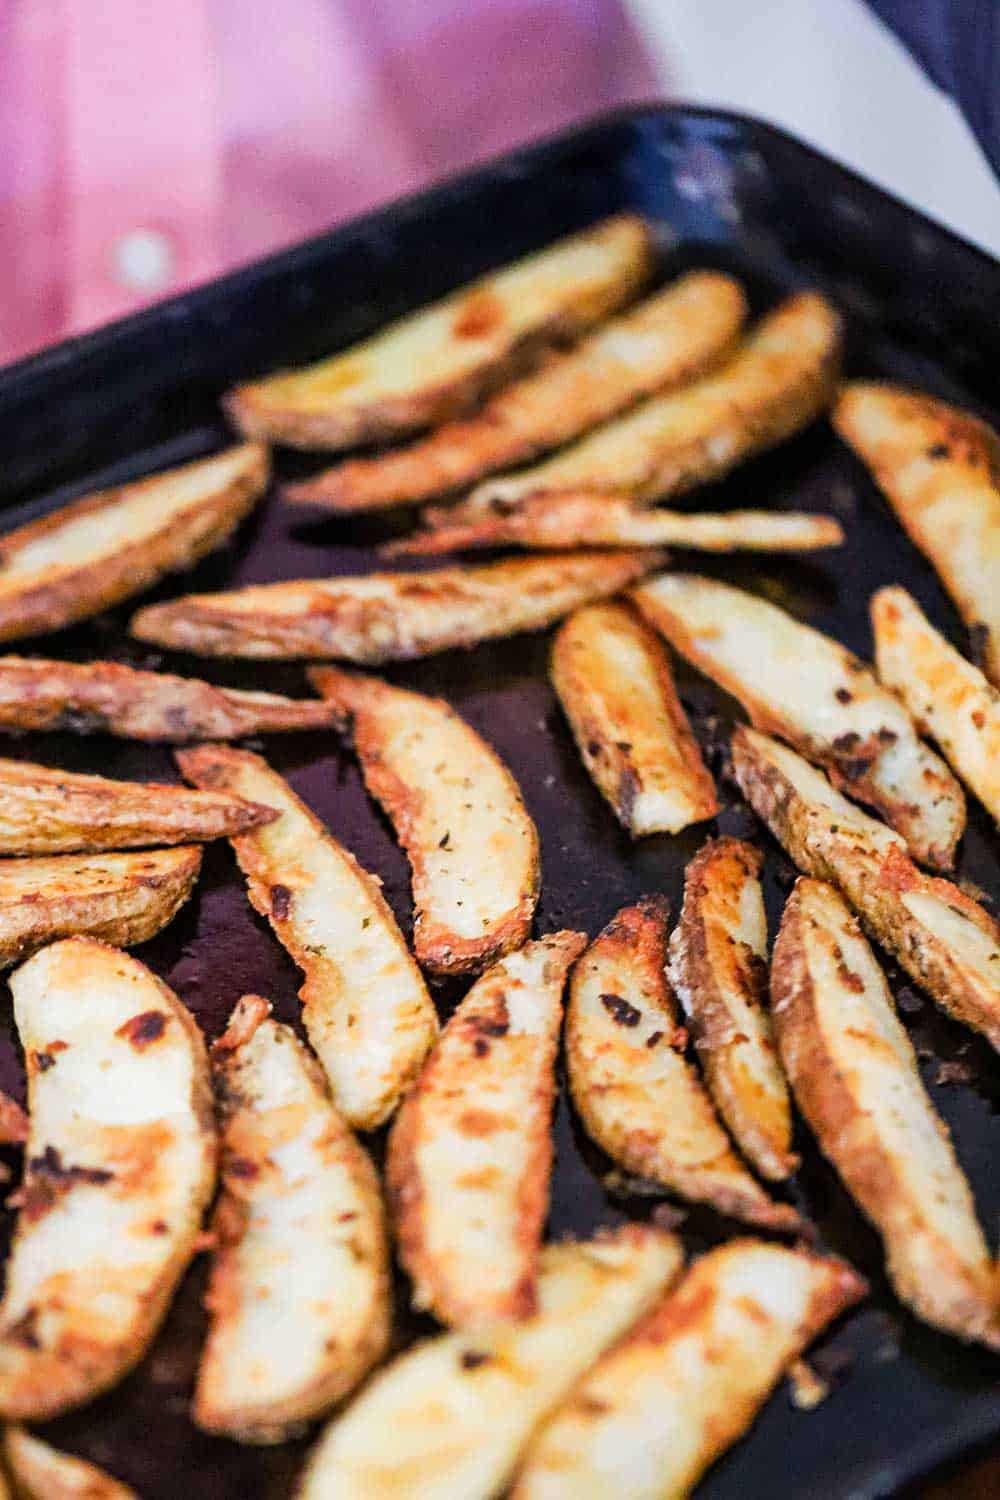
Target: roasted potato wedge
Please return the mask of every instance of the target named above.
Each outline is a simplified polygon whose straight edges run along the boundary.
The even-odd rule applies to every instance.
[[[671,1292],[593,1366],[531,1441],[510,1500],[684,1500],[708,1467],[746,1431],[787,1367],[833,1320],[867,1294],[866,1284],[845,1262],[750,1239],[732,1241],[702,1256]]]
[[[176,752],[184,776],[197,785],[266,797],[280,815],[274,823],[232,840],[252,905],[270,924],[306,978],[299,992],[307,1036],[328,1077],[336,1106],[354,1128],[370,1130],[385,1122],[417,1074],[438,1031],[435,1008],[376,879],[367,872],[294,793],[289,784],[260,757],[231,747],[204,745]]]
[[[870,936],[880,943],[947,1013],[983,1034],[1000,1051],[1000,927],[978,903],[950,881],[925,875],[909,858],[901,838],[836,792],[824,775],[789,748],[757,732],[741,727],[733,736],[733,767],[744,796],[804,873],[840,887]]]
[[[320,362],[236,387],[225,399],[226,413],[243,434],[298,447],[338,450],[366,442],[400,436],[463,413],[513,375],[533,366],[551,343],[584,332],[633,298],[651,272],[653,246],[647,225],[635,215],[622,215],[606,220],[486,276],[384,328],[369,339]]]
[[[912,541],[931,560],[966,624],[977,657],[990,680],[1000,685],[1000,440],[991,427],[963,410],[926,395],[888,384],[853,382],[845,386],[832,413],[837,432],[869,468]]]
[[[0,758],[0,855],[41,855],[126,849],[150,845],[204,842],[232,835],[273,821],[277,815],[271,808],[224,792],[194,792],[181,785],[129,782],[47,768],[41,765]]]
[[[3,1459],[14,1483],[17,1500],[140,1500],[135,1491],[83,1459],[52,1447],[36,1435],[12,1423],[6,1427],[3,1440]],[[10,1493],[0,1478],[0,1498]]]
[[[643,505],[677,495],[723,475],[750,456],[780,443],[817,417],[833,397],[840,359],[841,321],[831,305],[817,293],[802,293],[790,298],[761,320],[722,368],[679,390],[648,400],[628,414],[601,427],[545,463],[480,483],[465,502],[445,514],[455,521],[515,507],[531,496],[578,495],[618,496]]]
[[[670,939],[668,975],[692,1031],[705,1080],[719,1112],[744,1156],[764,1178],[780,1182],[793,1172],[798,1162],[791,1150],[792,1123],[788,1094],[767,1009],[767,927],[760,881],[762,855],[751,845],[729,837],[708,842],[686,868],[682,916]]]
[[[906,840],[916,859],[949,870],[965,824],[965,800],[960,786],[940,758],[919,740],[906,709],[851,652],[832,639],[793,619],[783,610],[754,595],[699,575],[665,574],[633,591],[632,597],[647,619],[691,662],[741,702],[757,728],[781,736],[827,770],[836,786],[877,809]]]
[[[554,640],[549,674],[588,772],[624,827],[635,837],[663,831],[676,833],[691,824],[714,816],[719,809],[714,786],[676,692],[668,658],[655,633],[626,606],[614,602],[579,609],[561,626]]]
[[[389,817],[411,865],[414,908],[413,948],[419,962],[434,974],[476,973],[524,943],[530,931],[540,886],[539,839],[514,778],[492,748],[445,701],[395,687],[380,679],[321,667],[310,672],[312,683],[349,724],[367,788]]]
[[[214,1216],[218,1241],[207,1300],[211,1326],[199,1369],[192,1416],[200,1428],[245,1442],[275,1443],[287,1440],[350,1391],[387,1350],[391,1320],[389,1251],[378,1179],[371,1161],[332,1104],[322,1070],[289,1028],[270,1019],[268,1003],[249,995],[239,1002],[230,1028],[213,1048],[213,1067],[222,1128],[222,1193]]]
[[[589,1135],[625,1170],[692,1201],[708,1203],[722,1213],[774,1230],[801,1229],[801,1218],[791,1206],[773,1202],[735,1155],[695,1068],[684,1057],[687,1034],[665,972],[669,906],[664,899],[654,897],[619,912],[578,962],[571,981],[566,1024],[566,1059],[572,1098]]]
[[[590,1242],[552,1244],[542,1252],[538,1313],[525,1323],[498,1322],[476,1334],[449,1332],[416,1345],[375,1377],[344,1415],[329,1424],[313,1452],[298,1494],[300,1500],[490,1500],[501,1493],[537,1423],[556,1405],[599,1354],[652,1305],[680,1272],[683,1256],[677,1238],[634,1223]]]
[[[170,571],[187,568],[223,543],[264,493],[270,476],[267,449],[249,444],[121,487],[95,493],[0,537],[0,642],[59,629],[112,606],[145,589]]]
[[[194,595],[143,609],[131,621],[131,632],[138,638],[199,654],[274,659],[341,657],[364,664],[410,659],[546,626],[581,604],[616,593],[663,562],[657,551],[609,551],[516,559],[477,567],[453,567],[430,573],[394,573],[263,585],[215,595]]]
[[[972,1194],[954,1153],[948,1131],[924,1090],[913,1046],[895,1011],[884,976],[857,924],[838,892],[826,883],[802,877],[786,905],[775,947],[772,975],[773,1019],[781,1054],[798,1103],[826,1156],[833,1162],[855,1201],[881,1234],[886,1248],[888,1275],[902,1301],[921,1318],[944,1331],[1000,1349],[1000,1308],[997,1304],[993,1263],[976,1217]]]
[[[535,1311],[539,1253],[547,1210],[552,1155],[551,1120],[556,1092],[555,1067],[562,1016],[562,994],[568,970],[587,942],[584,934],[565,930],[527,944],[498,963],[474,985],[445,1027],[418,1080],[401,1107],[391,1133],[386,1164],[386,1185],[402,1264],[412,1277],[414,1306],[430,1310],[444,1323],[463,1328],[479,1328],[499,1318],[525,1319]]]
[[[16,1201],[19,1211],[0,1313],[0,1414],[11,1420],[42,1420],[85,1403],[121,1379],[144,1356],[194,1250],[202,1217],[215,1185],[216,1145],[209,1068],[201,1033],[190,1014],[167,987],[130,955],[87,938],[71,938],[46,947],[14,972],[10,982],[28,1076],[30,1127],[24,1178]]]
[[[9,656],[0,658],[0,733],[71,730],[78,733],[105,732],[125,739],[179,744],[203,739],[233,739],[263,733],[328,728],[335,714],[319,700],[287,698],[269,693],[221,688],[200,680],[138,670],[113,662],[81,663]]]
[[[45,858],[0,860],[0,969],[20,961],[47,943],[73,935],[86,935],[123,948],[147,941],[168,924],[188,899],[200,872],[202,853],[200,846],[181,846],[177,848],[95,855],[62,855]]]
[[[729,352],[747,315],[746,301],[738,281],[714,271],[693,271],[592,334],[571,351],[543,366],[540,371],[502,388],[480,411],[461,421],[446,424],[413,446],[346,462],[285,490],[288,499],[344,512],[363,511],[416,502],[470,485],[492,471],[526,462],[614,416],[643,397],[697,378]]]

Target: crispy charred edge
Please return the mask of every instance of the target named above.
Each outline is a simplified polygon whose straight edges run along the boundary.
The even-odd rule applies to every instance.
[[[798,1104],[825,1155],[835,1143],[834,1165],[866,1217],[872,1217],[872,1206],[896,1200],[900,1190],[895,1170],[875,1141],[858,1141],[857,1128],[864,1120],[841,1071],[834,1067],[822,1043],[815,983],[806,953],[804,896],[826,883],[800,876],[785,907],[774,950],[771,978],[775,1032]],[[875,1220],[885,1246],[890,1277],[901,1299],[924,1319],[968,1341],[978,1341],[1000,1350],[1000,1310],[993,1299],[990,1282],[976,1289],[948,1243],[922,1211],[923,1206],[908,1193],[909,1214],[917,1216],[921,1232],[936,1243],[937,1276],[932,1279],[917,1274],[896,1242],[900,1229],[890,1238]],[[951,1131],[927,1100],[941,1134],[951,1143]],[[860,932],[853,916],[850,925]],[[955,1172],[962,1172],[956,1159]]]
[[[385,1189],[399,1260],[413,1281],[415,1305],[431,1309],[439,1320],[451,1326],[461,1326],[480,1310],[453,1300],[438,1273],[434,1255],[427,1251],[426,1190],[419,1164],[418,1148],[429,1121],[427,1097],[439,1070],[450,1065],[444,1049],[457,1037],[471,1060],[477,1055],[477,1041],[505,1036],[509,1024],[504,996],[498,995],[488,1009],[464,1011],[461,1006],[445,1027],[418,1080],[403,1101],[390,1131],[385,1168]],[[534,1093],[544,1119],[543,1128],[534,1134],[521,1174],[517,1214],[517,1237],[523,1253],[523,1273],[502,1297],[493,1296],[489,1308],[492,1316],[521,1322],[537,1311],[537,1283],[542,1234],[549,1201],[549,1182],[554,1151],[550,1124],[557,1094],[555,1068],[560,1035],[557,1027],[545,1044],[548,1054],[545,1078]],[[537,940],[553,949],[553,959],[562,969],[562,986],[571,968],[587,945],[586,933],[565,930]]]
[[[703,902],[708,898],[713,880],[727,878],[724,867],[728,866],[740,881],[759,881],[764,857],[753,845],[730,836],[708,841],[687,866],[681,916],[669,943],[668,977],[677,990],[686,989],[692,998],[687,1017],[714,1101],[736,1141],[763,1177],[772,1181],[784,1181],[796,1170],[800,1159],[790,1150],[791,1116],[785,1149],[776,1151],[765,1133],[759,1131],[740,1109],[728,1110],[725,1091],[718,1093],[712,1085],[713,1070],[709,1062],[716,1047],[727,1044],[732,1022],[710,956]],[[738,964],[740,981],[752,1007],[763,1007],[767,994],[767,963],[758,964],[749,959]],[[730,946],[736,941],[728,934]]]
[[[98,562],[64,575],[60,580],[36,585],[0,601],[0,641],[54,631],[114,605],[148,587],[166,573],[189,568],[227,539],[265,491],[271,474],[268,449],[255,443],[248,448],[249,469],[212,497],[188,506],[154,537],[124,547]],[[0,568],[12,552],[51,534],[67,522],[113,507],[131,485],[92,494],[0,538]],[[213,517],[213,523],[193,531],[191,514]],[[164,471],[148,478],[161,481],[170,471]]]
[[[4,1429],[2,1444],[3,1458],[20,1500],[140,1500],[135,1491],[78,1456],[58,1450],[16,1424],[7,1424]],[[0,1475],[0,1497],[6,1497],[8,1492]]]
[[[688,825],[714,816],[719,808],[715,786],[678,696],[668,657],[656,633],[641,616],[622,601],[596,606],[584,606],[573,613],[557,631],[550,658],[550,676],[584,765],[619,820],[634,838],[642,835],[634,823],[634,804],[641,787],[629,752],[610,737],[606,724],[580,708],[593,691],[585,671],[581,671],[575,657],[580,649],[591,648],[595,637],[606,631],[627,634],[652,671],[665,714],[669,719],[679,756],[684,765],[692,809]],[[591,609],[601,609],[601,620],[590,613]],[[582,631],[586,631],[591,641],[580,640]],[[600,762],[604,762],[607,771],[602,774]]]
[[[308,670],[309,680],[351,728],[354,749],[360,761],[366,787],[390,819],[411,866],[415,913],[413,937],[415,955],[422,966],[437,976],[477,972],[523,945],[528,938],[540,890],[540,845],[536,826],[526,810],[517,780],[490,745],[444,699],[427,697],[425,702],[441,711],[442,718],[457,720],[484,757],[491,759],[501,772],[509,797],[509,810],[529,833],[531,853],[526,871],[526,888],[515,906],[495,918],[479,938],[463,938],[444,923],[428,920],[423,898],[429,893],[424,849],[418,837],[421,807],[429,792],[407,781],[393,769],[383,752],[384,735],[379,722],[378,706],[381,695],[397,691],[379,679],[327,667]]]

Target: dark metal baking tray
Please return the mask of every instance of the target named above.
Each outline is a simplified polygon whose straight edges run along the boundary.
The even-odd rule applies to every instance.
[[[910,381],[1000,420],[1000,266],[981,253],[801,143],[752,120],[700,109],[648,107],[623,112],[491,164],[183,297],[0,372],[0,502],[10,525],[84,491],[209,451],[226,440],[216,396],[233,379],[345,345],[391,318],[483,271],[619,208],[639,209],[659,225],[663,277],[695,263],[732,269],[745,279],[757,310],[805,283],[825,288],[848,318],[850,370]],[[848,1256],[873,1279],[873,1297],[820,1347],[833,1392],[812,1414],[796,1411],[781,1388],[749,1435],[706,1479],[705,1498],[851,1500],[893,1493],[937,1465],[1000,1433],[1000,1364],[914,1323],[886,1291],[878,1244],[808,1142],[804,1166],[794,1190],[830,1247]],[[544,885],[537,926],[576,925],[595,933],[620,905],[649,890],[679,898],[684,865],[713,828],[630,844],[583,773],[546,679],[547,637],[529,636],[392,670],[393,679],[447,696],[496,746],[516,773],[543,837]],[[833,511],[845,522],[847,546],[806,560],[750,558],[707,565],[756,589],[868,656],[867,596],[879,584],[902,581],[955,641],[962,629],[929,567],[908,543],[862,470],[823,423],[689,503],[699,506],[765,505]],[[51,1428],[52,1439],[91,1456],[154,1500],[190,1493],[211,1500],[289,1496],[303,1446],[253,1451],[200,1435],[185,1412],[203,1331],[203,1267],[194,1268],[148,1358],[116,1391]],[[185,1000],[210,1036],[245,989],[270,994],[281,1017],[295,1018],[297,974],[266,926],[250,912],[227,846],[211,848],[198,894],[167,932],[138,952]],[[400,522],[317,520],[272,496],[233,543],[157,595],[291,577],[366,570],[375,565],[371,546]],[[990,1050],[925,1003],[906,1013],[931,1090],[953,1131],[989,1233],[1000,1215],[999,1064]],[[345,842],[383,879],[390,902],[407,928],[410,912],[406,863],[333,736],[274,737],[266,751]],[[562,1100],[550,1230],[558,1236],[650,1213],[650,1200],[619,1201],[605,1189],[609,1163],[585,1142]],[[304,691],[300,668],[203,662],[156,653],[127,640],[128,606],[26,649],[197,671],[219,682]],[[13,753],[64,766],[148,779],[173,776],[168,752],[94,737],[36,736],[14,742]],[[679,667],[680,689],[714,762],[734,705],[702,679]],[[960,869],[993,897],[1000,895],[996,833],[973,806]],[[753,834],[767,849],[772,934],[789,870],[729,786],[718,830]],[[732,1230],[705,1212],[691,1212],[683,1230],[693,1250]],[[10,1031],[0,1041],[0,1083],[19,1093],[24,1084]],[[965,1064],[969,1082],[937,1084],[939,1059]],[[280,454],[278,478],[308,471],[317,461]],[[400,1311],[401,1342],[417,1327]]]

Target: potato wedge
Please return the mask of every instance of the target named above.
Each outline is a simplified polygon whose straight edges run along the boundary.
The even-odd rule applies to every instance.
[[[418,962],[434,974],[476,973],[524,943],[529,934],[540,888],[540,851],[537,831],[524,806],[516,781],[492,748],[443,700],[397,688],[380,679],[321,667],[310,672],[312,684],[349,724],[367,788],[388,815],[411,864],[414,911],[413,945]]]
[[[664,898],[652,898],[619,912],[578,962],[571,981],[565,1040],[568,1076],[573,1100],[589,1135],[628,1172],[657,1183],[686,1199],[710,1204],[721,1213],[775,1230],[797,1230],[803,1223],[793,1207],[773,1202],[736,1156],[695,1068],[683,1057],[687,1036],[665,972],[669,907]]]
[[[551,1119],[556,1093],[555,1065],[562,1017],[562,994],[568,970],[586,944],[586,935],[566,930],[529,943],[494,966],[472,988],[445,1027],[418,1080],[401,1107],[390,1136],[386,1165],[386,1186],[401,1262],[413,1280],[413,1304],[452,1326],[477,1329],[499,1318],[525,1319],[535,1312],[539,1253],[547,1211],[552,1156]]]
[[[134,615],[130,629],[135,637],[199,654],[274,659],[342,657],[363,664],[412,659],[436,652],[545,627],[582,603],[612,595],[663,563],[658,552],[609,551],[532,557],[467,568],[455,567],[428,573],[405,572],[263,585],[215,595],[194,595],[146,608]]]
[[[540,371],[502,388],[480,411],[461,421],[448,423],[413,446],[342,464],[285,489],[287,499],[346,513],[413,503],[470,485],[492,471],[526,462],[606,420],[653,392],[689,382],[720,361],[731,349],[747,314],[746,301],[739,283],[719,272],[694,270],[618,318],[608,322],[566,354],[543,365]]]
[[[675,832],[716,814],[718,806],[714,785],[677,695],[667,655],[654,632],[625,605],[610,603],[589,606],[575,612],[558,630],[550,659],[550,677],[588,772],[622,824],[635,838],[656,832]]]
[[[323,1072],[288,1027],[270,1019],[268,1003],[249,995],[239,1002],[230,1029],[213,1048],[213,1067],[222,1128],[222,1192],[214,1218],[218,1239],[207,1300],[211,1326],[200,1364],[193,1409],[195,1423],[210,1432],[253,1444],[287,1441],[351,1390],[387,1350],[391,1320],[389,1252],[378,1178],[371,1161],[332,1104]]]
[[[167,987],[133,957],[88,938],[70,938],[47,947],[14,972],[10,982],[28,1076],[30,1131],[17,1222],[0,1313],[0,1414],[11,1420],[43,1420],[86,1402],[117,1382],[142,1358],[168,1307],[176,1285],[191,1258],[215,1181],[216,1143],[208,1063],[200,1031],[190,1014]]]
[[[177,743],[208,739],[233,739],[263,733],[328,728],[335,719],[330,709],[316,699],[294,699],[268,693],[221,688],[204,681],[139,670],[113,662],[82,663],[10,656],[0,657],[0,732],[50,731],[101,732],[132,740]]]
[[[266,797],[280,815],[275,823],[233,840],[234,851],[247,881],[249,900],[271,926],[306,978],[300,992],[305,1030],[331,1085],[334,1103],[353,1128],[372,1130],[389,1118],[419,1070],[438,1030],[435,1008],[376,879],[367,872],[294,793],[290,785],[259,756],[232,747],[204,745],[177,752],[177,761],[185,777],[197,785]]]
[[[594,1365],[531,1441],[510,1500],[683,1500],[708,1468],[747,1430],[787,1367],[832,1321],[866,1294],[866,1283],[844,1262],[756,1240],[734,1240],[702,1256],[672,1291]]]
[[[190,896],[201,869],[201,846],[180,846],[176,848],[94,855],[60,855],[51,857],[0,860],[0,968],[6,968],[50,942],[73,935],[85,935],[123,948],[146,942],[170,922]]]
[[[428,1340],[406,1352],[372,1380],[344,1415],[329,1424],[314,1450],[298,1492],[299,1500],[490,1500],[501,1493],[537,1423],[555,1406],[597,1356],[653,1304],[680,1272],[683,1256],[677,1238],[635,1223],[591,1241],[550,1245],[542,1252],[538,1313],[525,1323],[500,1322],[476,1334],[450,1332]]]
[[[269,480],[268,450],[254,443],[116,488],[97,492],[0,537],[0,642],[56,630],[104,610],[144,590],[167,573],[189,567],[223,543],[263,495]]]
[[[814,420],[833,397],[840,359],[841,321],[831,305],[819,294],[806,292],[789,298],[757,324],[723,368],[679,390],[648,400],[628,414],[601,427],[550,460],[517,473],[486,480],[460,505],[445,513],[452,521],[516,507],[529,497],[563,495],[617,496],[644,505],[676,495],[724,475],[750,456],[777,445]]]
[[[17,1500],[140,1500],[135,1491],[85,1460],[54,1448],[34,1434],[11,1423],[5,1430],[3,1441],[3,1459],[16,1487]],[[10,1493],[0,1479],[0,1498]]]
[[[979,669],[961,655],[929,622],[915,601],[903,588],[893,587],[880,589],[872,598],[871,609],[878,674],[884,684],[898,694],[922,732],[934,739],[957,774],[1000,825],[1000,694]]]
[[[773,1019],[780,1050],[798,1104],[824,1152],[885,1243],[888,1275],[898,1295],[919,1317],[944,1331],[1000,1349],[1000,1320],[992,1260],[976,1217],[971,1191],[955,1156],[949,1133],[926,1093],[909,1036],[897,1017],[884,976],[856,922],[839,893],[825,882],[801,877],[787,903],[775,947],[772,974]]]
[[[236,387],[223,401],[229,417],[243,434],[298,447],[338,450],[361,443],[403,435],[463,413],[512,375],[536,364],[548,344],[584,332],[630,300],[650,274],[653,250],[649,229],[639,217],[625,214],[603,221],[460,288],[442,300],[422,308],[359,343],[320,362]]]
[[[665,574],[633,591],[632,597],[642,612],[688,660],[740,701],[756,727],[782,737],[827,770],[835,786],[878,810],[905,839],[916,858],[942,869],[952,869],[955,849],[965,827],[965,800],[960,786],[942,760],[918,739],[911,719],[895,695],[883,688],[863,663],[839,643],[797,621],[780,608],[746,592],[698,575]]]
[[[752,845],[729,837],[708,842],[686,868],[682,916],[669,941],[668,976],[691,1028],[706,1084],[722,1117],[742,1153],[763,1177],[776,1182],[787,1178],[799,1163],[791,1150],[792,1124],[788,1093],[767,1009],[767,927],[760,881],[762,856]]]
[[[900,836],[867,815],[834,790],[825,776],[787,747],[755,731],[740,727],[733,736],[733,769],[746,799],[805,874],[839,886],[870,936],[880,943],[947,1013],[981,1033],[1000,1051],[1000,927],[980,905],[950,881],[925,875],[908,856]]]
[[[158,844],[211,841],[271,822],[278,815],[271,808],[224,792],[194,792],[181,785],[129,782],[48,768],[37,764],[2,758],[0,762],[0,855],[41,855],[126,849]]]
[[[1000,685],[1000,440],[991,427],[963,410],[926,395],[888,384],[848,382],[832,411],[835,430],[869,468],[912,541],[931,561],[965,621],[976,655],[989,679]]]

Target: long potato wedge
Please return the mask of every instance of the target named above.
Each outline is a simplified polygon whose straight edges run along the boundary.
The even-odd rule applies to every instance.
[[[883,683],[898,694],[922,732],[934,739],[957,774],[1000,824],[1000,694],[977,667],[967,660],[932,626],[911,596],[900,586],[880,589],[872,598],[871,611],[878,673]]]
[[[516,781],[496,753],[445,701],[395,687],[377,678],[321,667],[310,672],[312,684],[349,724],[367,788],[391,820],[411,865],[414,908],[413,946],[418,961],[433,974],[476,973],[524,943],[530,931],[540,887],[540,854],[537,830],[525,808]]]
[[[60,855],[51,857],[0,860],[0,969],[22,960],[47,943],[74,935],[85,935],[123,948],[147,941],[169,923],[189,897],[200,872],[202,856],[201,846],[180,846],[176,848],[94,855]]]
[[[557,1404],[597,1356],[653,1304],[680,1272],[683,1256],[677,1238],[634,1223],[592,1241],[549,1245],[542,1254],[538,1313],[525,1323],[499,1322],[475,1334],[449,1332],[415,1346],[375,1377],[344,1415],[330,1423],[315,1448],[298,1491],[298,1500],[491,1500],[502,1492],[523,1448],[539,1421]]]
[[[636,838],[659,831],[676,832],[719,811],[714,785],[676,692],[667,654],[653,631],[628,607],[614,602],[585,607],[571,615],[556,634],[550,661],[550,676],[587,770],[624,827]]]
[[[955,1156],[948,1130],[926,1094],[911,1041],[895,1012],[884,975],[840,893],[827,883],[801,877],[785,908],[775,948],[772,975],[773,1019],[781,1053],[799,1107],[856,1202],[880,1233],[886,1247],[888,1275],[902,1301],[928,1323],[960,1337],[1000,1348],[1000,1318],[992,1259],[976,1217],[972,1193]]]
[[[419,1070],[438,1030],[435,1008],[378,883],[293,792],[288,783],[259,756],[227,746],[204,745],[176,752],[183,775],[197,785],[263,796],[281,814],[275,822],[233,840],[233,847],[246,880],[250,902],[271,926],[306,978],[300,992],[305,1030],[331,1084],[334,1102],[352,1127],[370,1131],[387,1120]]]
[[[652,898],[618,913],[578,962],[571,982],[565,1041],[568,1074],[573,1100],[589,1135],[625,1170],[659,1184],[686,1199],[710,1204],[723,1213],[773,1230],[801,1229],[801,1218],[791,1206],[773,1202],[737,1158],[695,1068],[683,1056],[687,1036],[680,1024],[680,1013],[665,972],[669,906],[663,898]]]
[[[140,1500],[135,1491],[85,1460],[52,1447],[36,1435],[15,1424],[9,1424],[5,1430],[2,1446],[3,1459],[16,1487],[16,1500]],[[0,1479],[0,1498],[10,1493]]]
[[[37,764],[2,758],[0,762],[0,855],[44,855],[126,849],[152,845],[211,841],[271,822],[277,815],[271,808],[224,792],[194,792],[181,785],[129,782],[47,768]]]
[[[404,435],[464,413],[510,377],[534,366],[551,343],[581,334],[632,299],[650,274],[653,249],[649,229],[639,217],[625,214],[601,222],[464,286],[440,301],[420,309],[362,342],[319,362],[235,387],[223,401],[229,417],[244,435],[304,448],[343,449],[362,443]]]
[[[208,739],[231,739],[263,733],[326,728],[335,720],[332,711],[317,699],[294,699],[268,693],[221,688],[204,681],[139,670],[112,662],[83,663],[8,656],[0,658],[0,733],[68,730],[79,733],[103,732],[131,740],[177,743]]]
[[[865,1282],[844,1262],[755,1240],[734,1240],[704,1255],[646,1317],[595,1363],[530,1444],[510,1500],[684,1500],[704,1473],[750,1426],[782,1374],[825,1327],[867,1293]]]
[[[539,1254],[546,1215],[552,1158],[551,1121],[556,1092],[555,1066],[562,1015],[562,994],[568,970],[587,942],[584,934],[564,930],[528,944],[493,967],[472,988],[445,1027],[418,1080],[402,1104],[390,1136],[386,1167],[386,1186],[402,1264],[413,1280],[413,1303],[453,1326],[476,1329],[498,1318],[525,1319],[535,1311]]]
[[[192,1416],[200,1428],[248,1443],[278,1443],[294,1436],[304,1423],[321,1415],[357,1384],[387,1349],[391,1319],[389,1251],[378,1179],[372,1163],[331,1102],[323,1072],[288,1027],[270,1019],[268,1003],[250,995],[239,1002],[229,1028],[213,1049],[213,1067],[222,1128],[222,1193],[214,1217],[218,1239],[207,1300],[211,1326],[199,1369]]]
[[[729,353],[746,317],[746,300],[738,282],[715,271],[693,271],[599,329],[573,349],[535,373],[502,388],[478,413],[445,425],[414,445],[372,457],[351,460],[284,490],[287,498],[344,513],[413,503],[470,485],[492,471],[526,462],[614,416],[643,397],[698,377]]]
[[[653,397],[628,414],[601,427],[550,460],[517,473],[486,480],[446,516],[464,520],[498,508],[513,508],[529,497],[584,494],[618,496],[642,505],[677,495],[726,474],[745,459],[782,442],[817,417],[833,397],[840,359],[841,321],[824,297],[808,292],[791,297],[755,326],[723,368],[675,392]]]
[[[741,1151],[763,1177],[777,1181],[787,1178],[798,1164],[791,1150],[792,1123],[787,1087],[777,1054],[770,1018],[765,1007],[767,991],[767,927],[760,881],[762,857],[753,846],[730,837],[710,841],[687,866],[682,914],[669,942],[668,976],[691,1027],[706,1083],[720,1114]]]
[[[742,703],[756,727],[782,737],[826,769],[835,785],[878,810],[903,837],[918,860],[949,870],[966,821],[963,791],[942,760],[918,738],[912,720],[895,695],[880,685],[864,664],[838,642],[799,622],[778,607],[754,595],[700,575],[668,573],[634,590],[631,598],[680,653]]]
[[[836,792],[825,776],[787,747],[757,732],[741,727],[733,735],[733,763],[738,782],[747,800],[804,873],[840,887],[870,936],[880,943],[947,1013],[981,1033],[1000,1050],[1000,925],[975,901],[952,882],[923,873],[908,856],[901,838]]]
[[[216,1146],[209,1067],[201,1034],[189,1012],[166,986],[131,956],[89,938],[72,938],[48,946],[15,971],[10,982],[28,1076],[30,1130],[17,1222],[0,1313],[0,1414],[11,1420],[42,1420],[82,1404],[117,1382],[140,1360],[163,1319],[177,1282],[191,1258],[215,1180]]]
[[[134,615],[130,629],[137,638],[205,655],[277,659],[342,657],[365,665],[410,658],[545,627],[579,605],[614,594],[661,564],[663,555],[653,550],[577,553],[512,560],[476,567],[453,567],[430,573],[406,572],[263,585],[215,595],[194,595],[146,608]]]
[[[833,410],[833,423],[840,436],[868,466],[910,538],[930,560],[956,604],[987,676],[1000,686],[1000,439],[992,428],[969,413],[931,397],[893,385],[853,381],[845,386]]]
[[[223,543],[264,493],[269,479],[268,450],[253,443],[114,489],[97,492],[0,537],[0,642],[63,628],[131,597],[171,571],[187,568]]]

